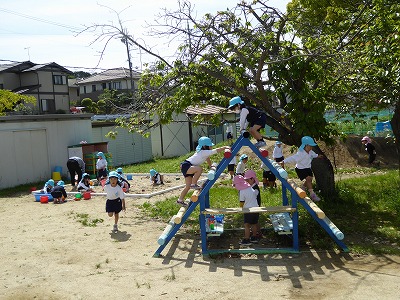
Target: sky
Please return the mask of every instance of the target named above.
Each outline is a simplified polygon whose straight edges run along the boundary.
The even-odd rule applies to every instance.
[[[111,11],[108,7],[120,13],[120,17],[128,31],[136,39],[142,39],[158,53],[164,55],[166,51],[174,52],[174,46],[164,39],[149,37],[147,34],[146,23],[154,24],[161,9],[166,8],[172,10],[178,7],[178,0],[32,0],[0,0],[0,64],[16,61],[31,61],[38,64],[54,62],[72,71],[98,72],[104,69],[123,67],[128,67],[126,47],[120,40],[114,39],[109,42],[104,56],[100,61],[100,53],[103,49],[105,43],[101,41],[94,42],[95,34],[87,32],[76,35],[85,27],[96,24],[110,24],[118,21],[115,12]],[[192,0],[198,16],[234,7],[238,0]],[[132,67],[140,71],[144,63],[155,60],[149,56],[137,50],[131,50]],[[269,4],[284,11],[286,4],[290,0],[269,0]]]

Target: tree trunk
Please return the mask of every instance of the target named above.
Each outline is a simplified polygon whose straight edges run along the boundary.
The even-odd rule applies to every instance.
[[[320,195],[326,199],[332,199],[336,198],[337,194],[335,189],[334,170],[330,160],[326,157],[324,158],[317,158],[313,159],[312,164],[312,170],[314,174],[316,182],[316,190],[319,191]],[[316,146],[315,152],[319,154],[324,154],[318,146]]]
[[[397,151],[399,161],[399,165],[400,167],[400,102],[399,100],[396,104],[395,110],[392,118],[390,122],[395,138],[395,143]],[[400,168],[399,167],[399,172],[400,172]]]

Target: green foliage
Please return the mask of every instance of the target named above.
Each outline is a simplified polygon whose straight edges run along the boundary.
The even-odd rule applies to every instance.
[[[104,221],[103,219],[99,218],[91,219],[89,215],[84,213],[77,213],[75,217],[73,217],[84,226],[92,227],[96,227],[98,223],[103,223]]]
[[[14,93],[10,91],[6,90],[0,89],[0,115],[4,115],[6,111],[10,111],[14,109],[16,105],[22,104],[26,104],[30,103],[32,104],[36,104],[36,98],[32,96],[28,96]]]

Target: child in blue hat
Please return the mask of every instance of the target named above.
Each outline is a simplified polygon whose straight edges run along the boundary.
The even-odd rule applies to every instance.
[[[259,132],[261,128],[264,128],[266,124],[267,116],[264,112],[254,107],[250,106],[246,106],[245,102],[238,95],[230,100],[229,104],[228,109],[233,110],[235,113],[240,114],[240,122],[239,120],[240,128],[241,133],[245,131],[249,124],[249,132],[257,141],[255,144],[256,147],[262,147],[267,145],[263,138],[260,132]]]
[[[49,179],[45,184],[42,190],[41,191],[41,192],[46,193],[50,193],[53,188],[55,185],[55,183],[53,179]]]
[[[163,175],[162,175],[154,169],[151,169],[149,173],[150,173],[150,179],[152,183],[152,185],[161,185],[165,183],[163,181],[164,177]]]
[[[239,159],[239,163],[237,164],[236,171],[236,175],[244,175],[244,174],[246,170],[246,165],[248,161],[248,156],[246,154],[242,154]]]
[[[212,165],[210,158],[210,156],[219,152],[223,152],[226,149],[230,149],[230,146],[225,146],[214,149],[211,148],[214,144],[209,137],[204,136],[199,138],[195,153],[190,157],[180,164],[181,171],[185,179],[185,187],[181,193],[179,198],[177,201],[178,204],[185,205],[184,198],[190,189],[202,189],[197,183],[202,173],[203,169],[201,166],[206,161],[210,169]]]
[[[108,166],[106,158],[103,152],[98,152],[97,155],[98,159],[96,163],[97,174],[97,178],[99,182],[104,178],[107,178],[108,174],[107,170],[107,166]]]
[[[317,146],[312,137],[308,136],[304,136],[301,140],[302,143],[297,153],[289,157],[284,159],[281,163],[281,165],[288,163],[296,163],[295,168],[296,173],[301,181],[305,180],[304,181],[303,186],[309,191],[310,197],[313,201],[320,201],[320,199],[315,193],[312,186],[313,174],[311,167],[311,163],[313,159],[318,157],[321,158],[325,156],[319,155],[315,153],[312,149],[313,146]]]
[[[60,180],[55,187],[51,190],[51,194],[54,200],[53,204],[59,204],[63,203],[66,198],[67,198],[67,194],[65,190],[64,183],[64,181]]]

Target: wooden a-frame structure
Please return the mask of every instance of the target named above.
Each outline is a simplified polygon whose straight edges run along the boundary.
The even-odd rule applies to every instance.
[[[248,132],[244,132],[236,141],[232,146],[232,156],[236,155],[243,146],[248,146],[273,173],[282,184],[282,206],[272,207],[265,207],[246,209],[210,209],[209,191],[221,174],[227,167],[232,158],[223,158],[217,167],[215,172],[215,176],[213,180],[207,180],[199,194],[197,202],[190,202],[178,225],[171,221],[162,235],[161,244],[159,238],[159,246],[153,256],[158,258],[166,246],[175,235],[197,206],[200,205],[199,222],[200,226],[202,254],[206,255],[224,253],[228,252],[233,253],[251,253],[255,254],[280,253],[299,253],[298,214],[298,204],[301,204],[307,211],[317,222],[331,237],[344,252],[350,251],[342,241],[344,235],[308,197],[303,198],[299,195],[294,186],[285,179],[281,177],[278,171],[267,157],[263,157],[259,149],[254,146],[250,141]],[[292,224],[291,232],[292,238],[292,247],[286,248],[262,248],[224,249],[210,250],[207,246],[207,236],[206,219],[210,214],[214,215],[219,213],[234,212],[251,212],[247,210],[254,212],[265,212],[269,213],[284,212],[291,212]],[[291,195],[290,202],[287,194],[288,190]]]

